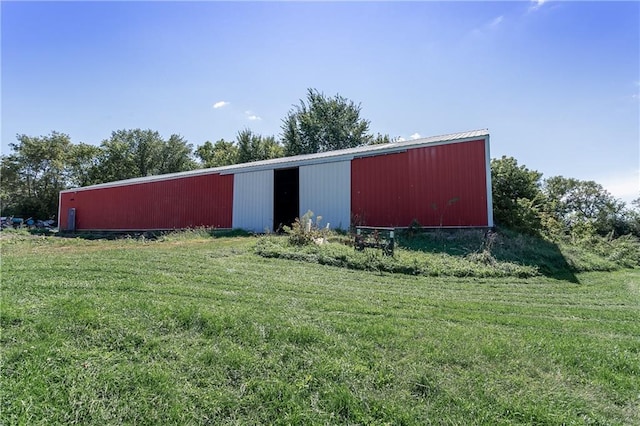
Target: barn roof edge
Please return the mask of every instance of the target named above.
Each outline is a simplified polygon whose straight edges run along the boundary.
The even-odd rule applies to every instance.
[[[113,187],[140,184],[182,178],[216,174],[224,175],[257,171],[271,169],[279,169],[331,162],[350,160],[354,158],[394,153],[425,146],[465,142],[489,137],[488,128],[469,131],[428,137],[407,141],[376,145],[370,145],[339,150],[293,156],[213,168],[199,169],[189,171],[142,177],[104,183],[84,187],[72,188],[61,191],[61,193],[65,193]]]

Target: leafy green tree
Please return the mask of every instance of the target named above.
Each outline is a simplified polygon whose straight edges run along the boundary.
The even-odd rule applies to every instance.
[[[207,168],[225,166],[235,164],[238,162],[238,147],[232,142],[228,142],[223,139],[219,139],[214,145],[209,141],[207,141],[196,149],[195,154],[199,158],[202,165]]]
[[[111,139],[103,141],[100,147],[101,151],[98,156],[97,165],[93,178],[94,182],[99,183],[128,179],[140,175],[134,160],[130,145],[125,141],[112,137]]]
[[[627,211],[627,221],[629,228],[629,233],[640,237],[640,197],[631,202],[631,207]]]
[[[53,217],[57,212],[60,191],[72,187],[86,186],[97,183],[155,174],[170,173],[193,169],[196,165],[192,157],[192,148],[180,135],[173,135],[165,142],[156,131],[135,129],[114,131],[111,138],[98,147],[82,143],[73,145],[69,136],[63,133],[53,132],[48,136],[33,137],[25,135],[17,135],[17,143],[10,144],[12,154],[1,157],[0,184],[0,206],[2,214],[41,218]]]
[[[107,182],[132,178],[191,170],[195,168],[196,164],[192,157],[192,145],[188,144],[180,135],[171,135],[168,141],[163,140],[158,131],[134,129],[113,131],[109,139],[102,142],[101,147],[102,151],[99,156],[94,181],[99,182]]]
[[[238,163],[243,163],[282,157],[284,155],[284,151],[281,145],[272,136],[266,137],[262,137],[261,135],[255,134],[250,129],[246,129],[239,132],[237,136],[238,157],[237,158]]]
[[[625,202],[624,207],[617,217],[614,224],[614,236],[631,235],[638,237],[640,237],[640,198],[639,198],[632,201],[628,207]]]
[[[134,167],[129,173],[133,173],[133,177],[141,177],[158,174],[164,141],[157,131],[134,129],[136,130],[120,130],[112,133],[112,140],[122,141],[128,147]]]
[[[586,232],[592,231],[602,235],[613,232],[619,234],[624,225],[624,203],[614,197],[599,184],[593,181],[584,181],[572,178],[566,178],[562,176],[557,176],[547,179],[544,183],[544,193],[546,197],[546,209],[549,214],[562,225],[564,232],[569,233],[579,230]]]
[[[493,197],[494,220],[499,225],[523,232],[533,234],[540,232],[542,228],[541,211],[544,199],[541,189],[541,173],[518,164],[517,160],[512,157],[503,156],[501,159],[491,159],[492,192]]]
[[[23,186],[20,179],[20,166],[14,156],[7,155],[3,155],[0,161],[0,211],[3,216],[7,215],[20,214],[19,206],[22,196]]]
[[[17,136],[18,143],[9,144],[13,153],[2,158],[2,182],[3,214],[15,214],[40,218],[48,218],[54,216],[57,212],[58,195],[60,190],[65,189],[68,183],[68,165],[72,144],[69,135],[53,131],[50,135],[37,137],[33,137],[22,134]]]
[[[182,136],[173,133],[165,143],[164,141],[161,153],[161,161],[158,167],[158,174],[173,173],[196,169],[197,165],[193,158],[193,146],[186,141]]]
[[[339,95],[329,98],[314,89],[307,89],[307,101],[300,100],[300,104],[289,111],[282,124],[282,137],[286,155],[307,154],[360,146],[370,144],[374,138],[368,133],[370,121],[360,118],[361,106]]]
[[[83,143],[71,145],[69,153],[67,165],[67,185],[70,187],[78,187],[87,186],[96,183],[95,179],[97,172],[98,158],[101,152],[100,148],[96,146]]]
[[[382,134],[378,133],[375,137],[373,137],[370,143],[372,145],[384,144],[393,143],[398,141],[398,138],[392,138],[387,134]]]
[[[259,152],[262,159],[268,159],[279,158],[284,156],[284,149],[282,145],[272,136],[266,136],[268,137],[263,137],[260,146]]]

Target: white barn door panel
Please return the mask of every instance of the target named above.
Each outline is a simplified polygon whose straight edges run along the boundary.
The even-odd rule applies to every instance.
[[[243,173],[234,174],[233,198],[233,213],[232,220],[233,228],[239,228],[255,232],[264,232],[273,226],[273,170],[265,170]]]
[[[310,209],[314,214],[314,220],[317,215],[322,216],[321,227],[329,223],[332,229],[340,228],[346,230],[350,227],[351,201],[351,160],[343,161],[302,166],[299,168],[300,212],[301,217]]]

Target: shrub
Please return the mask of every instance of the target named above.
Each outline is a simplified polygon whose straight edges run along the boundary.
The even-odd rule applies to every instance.
[[[283,230],[288,236],[288,240],[291,245],[298,246],[302,246],[312,244],[319,240],[325,241],[328,230],[320,228],[320,221],[322,220],[322,216],[317,216],[315,222],[313,219],[313,212],[309,210],[300,218],[296,218],[291,227],[287,226],[283,226]]]
[[[467,256],[450,255],[445,253],[429,253],[398,248],[395,257],[383,256],[381,250],[366,248],[362,251],[356,251],[353,247],[347,246],[339,242],[320,245],[313,244],[298,246],[291,244],[287,238],[268,236],[263,236],[256,242],[256,254],[265,257],[279,258],[368,271],[430,276],[487,277],[500,277],[504,276],[525,277],[537,276],[540,271],[535,267],[495,259],[486,251],[471,254]]]

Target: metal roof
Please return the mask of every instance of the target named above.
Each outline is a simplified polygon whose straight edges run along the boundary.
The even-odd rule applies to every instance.
[[[60,192],[72,192],[161,181],[179,178],[212,174],[235,174],[270,169],[280,169],[327,162],[344,161],[359,157],[387,154],[404,151],[408,149],[441,144],[464,142],[489,136],[488,128],[471,131],[435,136],[400,142],[394,142],[386,144],[372,145],[318,153],[279,158],[205,169],[198,169],[189,171],[142,177],[99,184],[78,188],[67,189]]]

